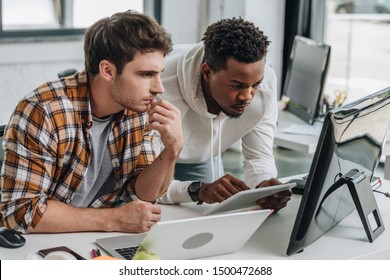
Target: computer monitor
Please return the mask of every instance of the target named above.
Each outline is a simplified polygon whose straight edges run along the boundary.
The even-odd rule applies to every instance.
[[[326,77],[331,48],[330,46],[314,40],[300,36],[295,36],[291,52],[282,94],[290,99],[286,109],[311,125],[318,116],[322,97],[322,90]]]
[[[325,117],[319,140],[309,173],[287,250],[287,255],[299,252],[319,238],[337,224],[354,210],[357,209],[365,230],[371,242],[375,239],[368,233],[378,235],[384,230],[379,211],[370,184],[371,178],[379,162],[390,121],[390,87],[328,112]]]

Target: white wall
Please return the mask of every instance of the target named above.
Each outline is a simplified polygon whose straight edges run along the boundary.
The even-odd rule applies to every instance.
[[[174,43],[195,43],[200,41],[202,36],[208,25],[223,18],[228,18],[240,16],[251,21],[263,31],[268,36],[271,43],[267,57],[267,61],[274,69],[278,77],[282,76],[283,43],[284,37],[284,22],[285,0],[194,0],[190,1],[174,0],[165,0],[163,4],[162,25],[171,33]],[[281,82],[279,78],[278,83],[280,92]]]
[[[8,122],[9,117],[20,99],[41,84],[47,81],[53,80],[57,78],[57,73],[69,68],[81,69],[84,63],[83,56],[83,44],[81,38],[77,40],[62,42],[40,42],[18,43],[12,43],[0,44],[0,124],[4,124]]]
[[[203,24],[206,18],[205,11],[206,7],[205,0],[190,0],[192,1],[184,0],[163,0],[162,7],[161,23],[171,35],[174,43],[191,43],[198,42],[200,39],[201,30],[203,29]]]
[[[285,0],[181,0],[163,0],[162,24],[172,36],[174,43],[197,43],[209,24],[225,17],[241,16],[252,21],[264,31],[271,41],[270,51],[267,58],[269,63],[274,67],[278,77],[281,77],[283,40],[284,12]],[[83,45],[82,38],[64,41],[48,42],[6,43],[0,43],[0,124],[7,123],[10,115],[21,98],[42,83],[57,78],[57,73],[69,68],[81,69],[84,63],[83,58]]]
[[[271,43],[269,47],[269,52],[267,56],[267,61],[274,69],[278,78],[278,86],[279,94],[281,91],[281,82],[282,72],[283,54],[284,30],[285,0],[246,0],[245,13],[245,18],[253,22],[268,36]]]

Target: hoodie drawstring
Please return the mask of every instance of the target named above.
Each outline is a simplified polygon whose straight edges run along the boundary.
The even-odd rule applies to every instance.
[[[214,141],[213,130],[214,126],[213,121],[214,120],[210,119],[211,125],[211,135],[210,154],[211,167],[212,175],[212,182],[216,181],[215,180],[215,170],[214,165],[213,146]],[[221,176],[221,137],[222,139],[221,134],[222,128],[221,121],[219,121],[219,131],[217,137],[218,135],[218,165],[217,163],[218,169],[217,174],[219,179]]]
[[[211,170],[212,172],[212,182],[216,181],[215,180],[215,175],[213,155],[213,144],[214,140],[213,133],[213,121],[214,120],[210,119],[211,125],[211,136],[210,153]]]
[[[222,166],[221,162],[222,158],[221,160],[221,138],[222,140],[221,134],[222,128],[221,130],[222,125],[220,120],[219,122],[219,131],[218,152],[218,178],[222,177],[221,176],[221,164]]]

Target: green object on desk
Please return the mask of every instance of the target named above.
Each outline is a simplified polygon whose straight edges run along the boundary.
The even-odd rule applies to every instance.
[[[161,258],[157,255],[148,251],[142,247],[141,246],[133,257],[132,260],[160,260]]]

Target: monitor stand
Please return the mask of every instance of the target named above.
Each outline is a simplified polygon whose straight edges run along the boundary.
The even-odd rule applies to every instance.
[[[338,189],[346,184],[350,192],[357,211],[361,220],[369,241],[372,242],[384,231],[384,226],[376,201],[371,187],[370,180],[364,173],[356,169],[352,169],[334,183],[328,190],[323,197],[319,205],[316,216],[318,215],[323,203],[324,203],[328,196]]]
[[[370,180],[371,179],[361,172],[356,169],[353,169],[345,175],[346,183],[348,187],[365,230],[369,241],[372,242],[385,230],[384,226],[376,201],[371,187]]]

